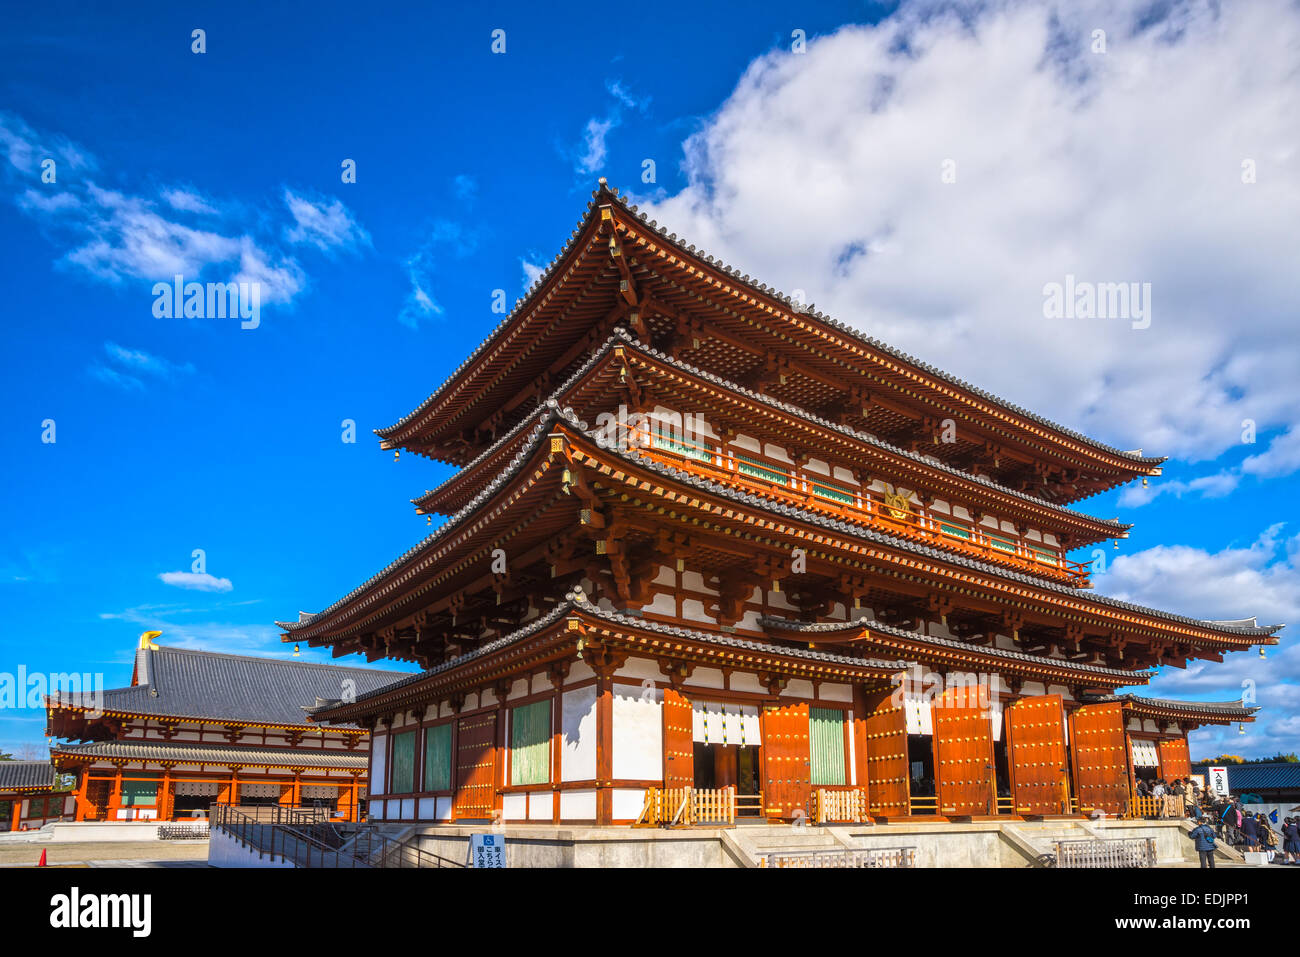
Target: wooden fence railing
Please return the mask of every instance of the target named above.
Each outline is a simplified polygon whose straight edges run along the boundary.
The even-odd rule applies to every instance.
[[[910,847],[849,850],[801,851],[769,852],[760,856],[758,866],[773,868],[915,868],[915,847]]]
[[[1109,868],[1154,867],[1156,863],[1155,838],[1137,838],[1055,841],[1056,868]]]
[[[1179,795],[1165,795],[1158,797],[1132,795],[1128,812],[1124,816],[1129,818],[1146,819],[1182,819],[1185,815],[1185,805],[1184,798]]]
[[[647,788],[642,813],[635,822],[636,826],[730,826],[735,824],[736,810],[736,794],[734,786],[720,789],[675,788]]]
[[[813,819],[816,824],[837,823],[861,823],[869,821],[866,790],[857,787],[841,788],[832,788],[818,787],[813,791]]]

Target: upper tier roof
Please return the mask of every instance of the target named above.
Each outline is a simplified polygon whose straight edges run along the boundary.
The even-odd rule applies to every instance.
[[[1065,526],[1084,526],[1077,541],[1084,545],[1110,537],[1122,537],[1132,526],[1114,519],[1102,519],[1000,484],[986,477],[965,472],[915,452],[894,446],[872,435],[823,418],[798,407],[728,381],[661,352],[637,340],[628,330],[619,327],[544,403],[500,437],[495,442],[439,486],[412,500],[419,512],[438,511],[447,514],[447,508],[429,508],[445,492],[453,492],[459,508],[481,488],[488,470],[499,470],[523,442],[527,432],[553,403],[564,407],[575,387],[617,347],[664,365],[727,392],[794,417],[819,428],[851,438],[872,448],[906,460],[911,466],[956,483],[978,498],[987,495],[1003,501],[1008,497],[1019,506],[1055,517]],[[959,504],[970,505],[974,502],[962,500]]]
[[[617,271],[597,282],[610,266],[596,257],[606,230],[647,239],[677,267],[688,264],[687,280],[728,301],[728,311],[763,317],[759,331],[771,329],[770,342],[752,343],[756,347],[787,352],[786,358],[815,358],[824,370],[838,371],[837,398],[848,399],[848,373],[873,373],[879,380],[852,381],[907,407],[915,417],[950,410],[963,422],[996,431],[1001,446],[1071,462],[1085,462],[1112,486],[1140,475],[1156,475],[1164,459],[1118,450],[1044,418],[923,363],[814,310],[802,312],[789,297],[750,280],[659,227],[602,185],[569,242],[515,308],[433,394],[400,421],[377,432],[386,448],[405,447],[461,465],[492,441],[476,431],[481,424],[519,400],[521,382],[529,384],[554,361],[577,361],[587,344],[582,337],[627,304],[618,295]],[[548,328],[563,312],[564,328]],[[1097,490],[1093,488],[1062,499],[1078,498]]]
[[[318,698],[331,699],[346,694],[361,694],[392,681],[399,674],[391,670],[350,667],[152,646],[137,652],[135,680],[131,687],[105,690],[99,698],[93,693],[52,693],[49,706],[192,720],[224,721],[281,726],[305,726],[305,709],[314,705]]]

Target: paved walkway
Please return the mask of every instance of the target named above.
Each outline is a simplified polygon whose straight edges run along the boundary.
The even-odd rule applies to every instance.
[[[0,844],[0,867],[27,867],[36,865],[43,849],[47,855],[47,866],[58,867],[207,867],[208,841],[176,842],[153,841],[147,842],[112,842],[49,843],[41,842]]]

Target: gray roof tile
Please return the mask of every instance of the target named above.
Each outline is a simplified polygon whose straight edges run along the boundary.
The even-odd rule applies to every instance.
[[[31,788],[52,787],[55,781],[55,773],[50,761],[0,761],[0,792]]]
[[[51,749],[58,754],[110,759],[117,758],[133,760],[166,761],[216,765],[235,764],[281,768],[317,768],[351,770],[365,770],[368,765],[368,750],[349,751],[304,748],[292,749],[264,749],[222,745],[115,740],[111,741],[58,745]]]
[[[282,725],[307,725],[304,708],[312,706],[317,698],[338,698],[347,692],[343,682],[352,682],[351,690],[359,695],[393,681],[393,670],[351,667],[160,647],[137,652],[137,685],[104,691],[101,701],[92,693],[50,695],[52,703],[75,707],[101,708],[106,711],[180,718]]]

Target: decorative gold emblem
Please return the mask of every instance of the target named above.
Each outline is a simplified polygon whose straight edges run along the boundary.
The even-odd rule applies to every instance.
[[[897,520],[906,520],[910,514],[910,497],[900,492],[886,492],[883,496],[884,505],[890,516]]]

